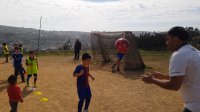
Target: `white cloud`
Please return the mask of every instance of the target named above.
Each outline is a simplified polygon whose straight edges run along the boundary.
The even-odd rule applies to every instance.
[[[0,0],[0,17],[1,19],[0,24],[4,25],[17,26],[39,28],[39,17],[43,15],[42,24],[42,28],[46,30],[75,30],[82,31],[103,30],[107,30],[111,31],[118,30],[151,30],[149,31],[158,30],[167,30],[171,27],[176,25],[187,26],[191,26],[198,27],[200,24],[200,4],[199,0],[142,0],[113,0],[105,2],[96,2],[99,0]]]

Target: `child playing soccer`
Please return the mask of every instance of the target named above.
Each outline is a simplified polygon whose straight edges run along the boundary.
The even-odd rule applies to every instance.
[[[114,72],[115,67],[117,64],[117,71],[120,71],[120,65],[121,61],[123,58],[125,54],[125,53],[121,51],[122,52],[118,52],[117,54],[117,58],[118,58],[116,63],[110,68],[112,68],[112,72]]]
[[[6,60],[5,63],[8,63],[9,51],[8,47],[6,43],[3,43],[3,49]]]
[[[32,76],[33,74],[34,78],[34,87],[37,87],[36,83],[37,79],[38,67],[38,62],[36,56],[35,58],[35,54],[34,51],[31,51],[30,54],[30,58],[29,56],[26,60],[27,72],[27,78],[26,83],[28,87],[29,85],[29,80]]]
[[[23,65],[23,53],[22,55],[19,51],[19,47],[15,47],[15,52],[12,56],[13,63],[14,69],[14,75],[17,77],[20,73],[21,77],[21,81],[24,82],[25,82],[25,80],[23,70],[22,63]]]
[[[82,64],[78,65],[75,70],[73,74],[74,77],[77,77],[77,90],[79,99],[78,106],[78,112],[82,112],[82,108],[85,101],[85,105],[84,112],[88,112],[88,108],[90,103],[91,97],[92,95],[91,94],[90,85],[89,87],[88,77],[91,77],[93,81],[94,79],[94,78],[89,72],[89,66],[91,63],[91,57],[88,53],[84,53],[82,56]]]
[[[20,88],[17,86],[17,80],[16,76],[12,75],[10,77],[9,75],[8,81],[9,85],[7,89],[7,92],[9,97],[9,101],[11,109],[10,112],[17,112],[18,103],[20,100],[21,104],[23,101]]]
[[[14,55],[15,51],[15,49],[17,46],[19,50],[18,50],[23,56],[22,47],[21,49],[20,45],[16,44],[13,45],[13,50],[12,51]],[[22,71],[25,77],[26,74],[26,71],[23,66],[22,64]],[[12,60],[12,57],[9,59]]]
[[[21,44],[19,44],[20,51],[23,55],[24,53],[23,45]]]
[[[19,47],[20,53],[24,55],[24,51],[23,46],[22,44],[19,44]],[[26,69],[25,71],[24,67],[22,67],[23,71],[23,74],[26,75]],[[18,46],[17,44],[16,46]]]

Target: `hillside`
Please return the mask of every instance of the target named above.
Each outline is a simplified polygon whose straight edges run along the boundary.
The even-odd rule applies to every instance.
[[[71,44],[71,48],[73,48],[74,44],[76,38],[79,38],[82,43],[83,47],[83,49],[87,49],[89,47],[90,41],[90,32],[86,32],[70,31],[48,31],[42,30],[41,33],[40,45],[40,49],[51,49],[61,47],[70,39],[72,46]],[[15,43],[22,43],[26,49],[37,49],[38,40],[39,32],[37,29],[29,28],[18,27],[4,26],[0,25],[0,42],[5,42],[9,44],[9,46],[11,46]],[[145,33],[148,31],[132,31],[136,36],[140,35],[141,33]]]
[[[5,42],[9,44],[10,46],[14,44],[15,43],[23,43],[24,47],[30,49],[36,49],[37,47],[39,31],[37,29],[27,28],[17,27],[1,26],[0,24],[0,42]],[[70,38],[72,45],[72,47],[74,43],[76,38],[79,38],[81,41],[83,45],[83,48],[88,46],[90,34],[89,32],[85,32],[67,31],[48,31],[42,30],[41,33],[41,37],[40,41],[41,49],[47,49],[55,47],[57,48],[63,46],[65,42],[67,42],[69,39]]]

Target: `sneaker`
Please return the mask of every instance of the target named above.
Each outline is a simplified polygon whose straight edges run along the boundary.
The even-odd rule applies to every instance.
[[[111,65],[110,68],[114,69],[116,65],[115,63],[112,67]]]
[[[84,112],[90,112],[88,110],[84,110]]]
[[[27,76],[27,73],[25,72],[23,73],[24,77]]]
[[[117,69],[118,72],[120,72],[119,66]]]
[[[35,83],[34,82],[33,87],[37,87],[37,84]]]
[[[30,87],[29,82],[26,82],[26,87]]]
[[[115,73],[115,69],[112,69],[112,73]]]

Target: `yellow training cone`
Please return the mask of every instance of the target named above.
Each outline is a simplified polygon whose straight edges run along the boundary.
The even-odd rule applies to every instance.
[[[41,98],[40,101],[43,102],[47,102],[49,100],[46,98]]]
[[[42,93],[40,92],[35,92],[35,95],[42,95]]]

